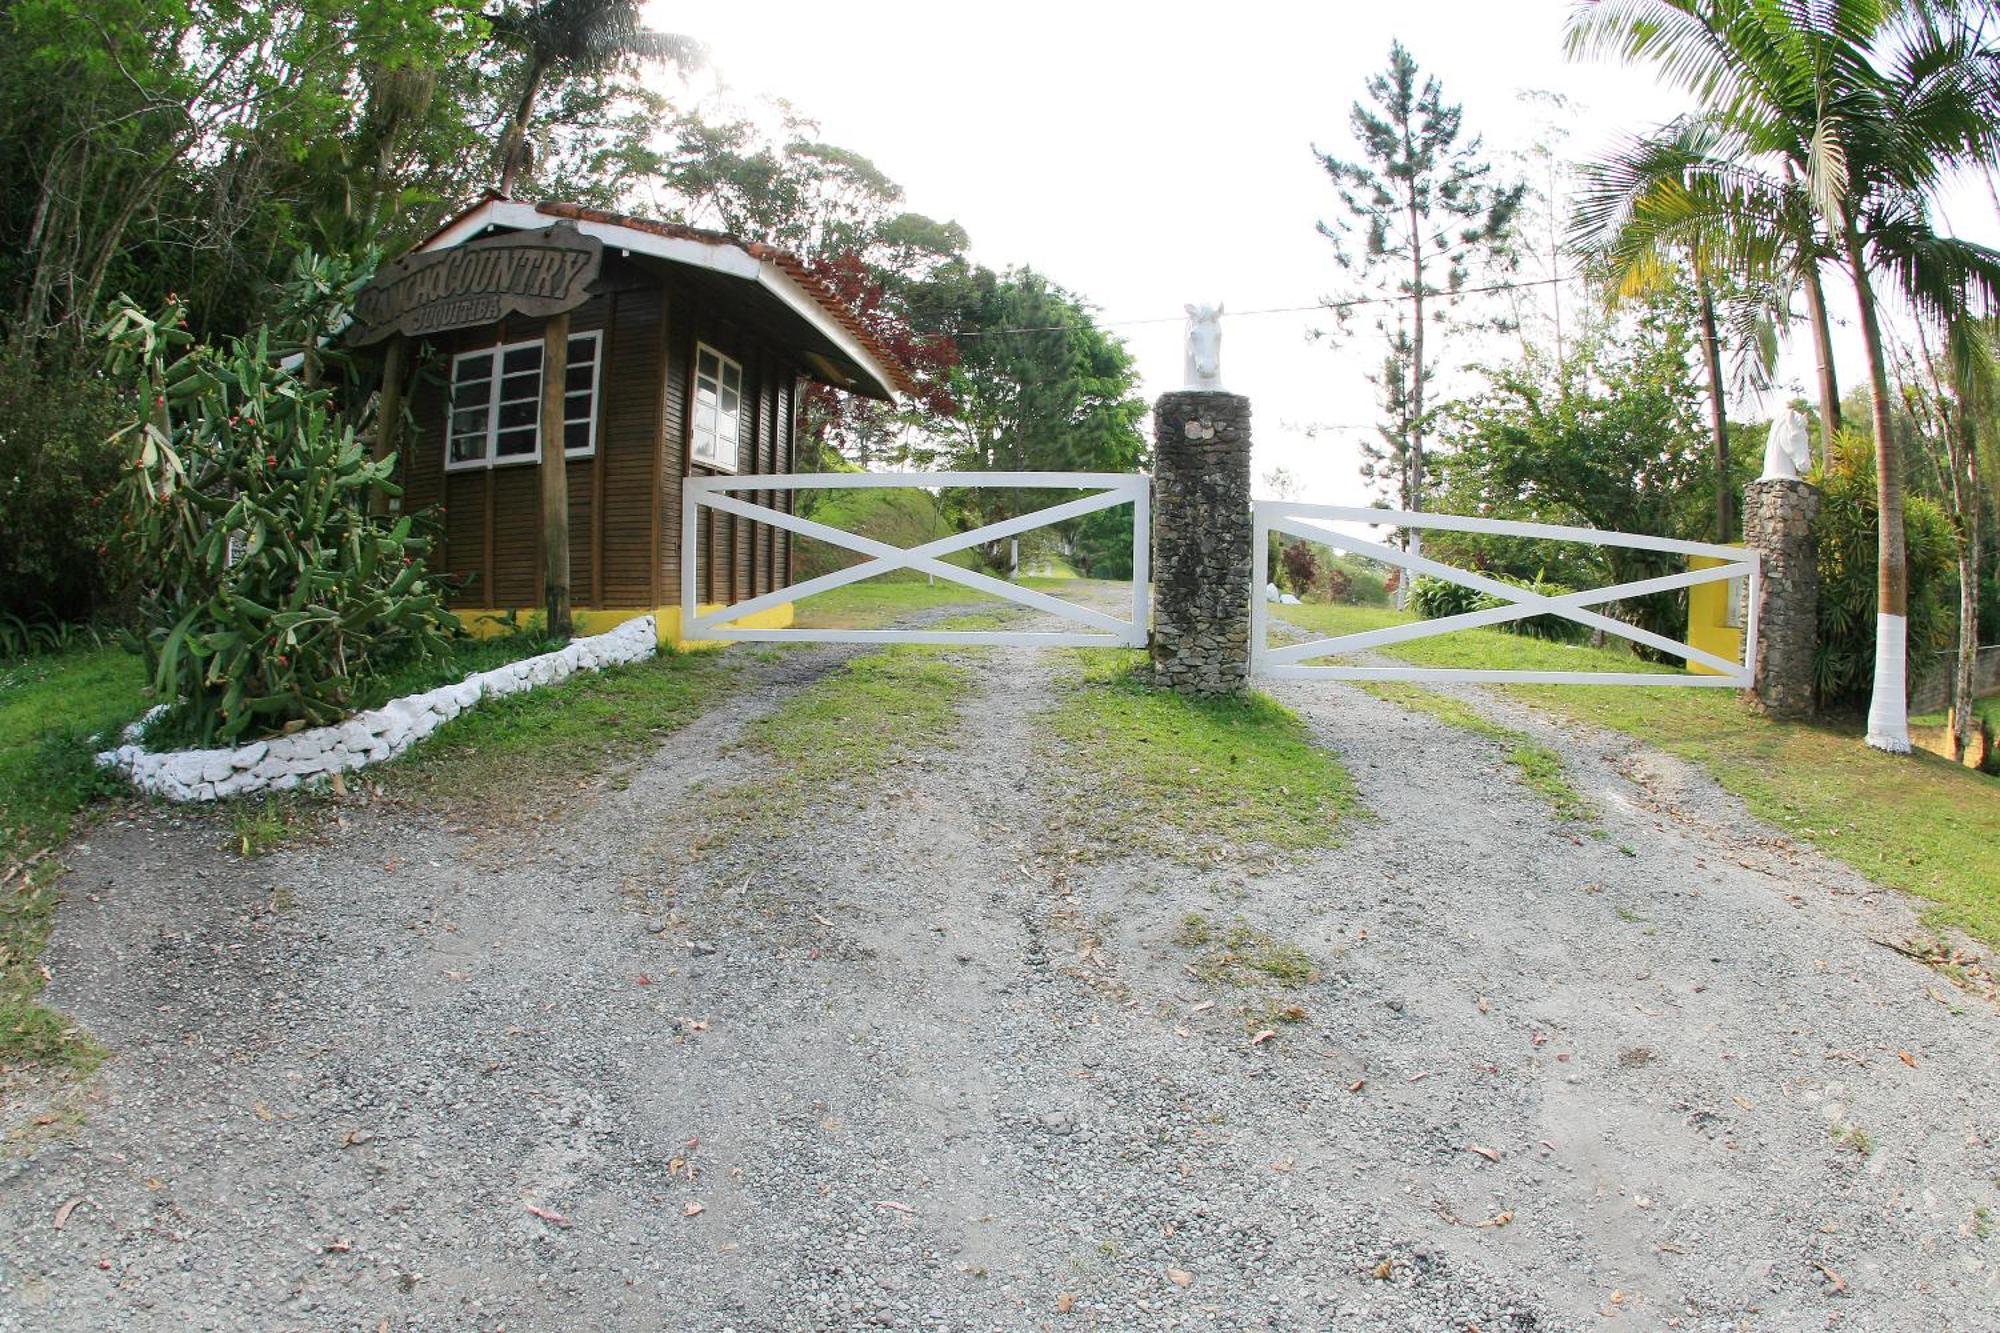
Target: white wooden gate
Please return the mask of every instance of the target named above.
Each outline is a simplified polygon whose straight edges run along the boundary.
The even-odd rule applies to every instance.
[[[1144,647],[1148,628],[1150,491],[1148,477],[1128,474],[1033,472],[932,472],[690,476],[683,481],[681,592],[683,637],[711,640]],[[748,628],[732,623],[767,609],[898,569],[917,570],[1031,609],[1059,616],[1090,631],[956,631],[917,629]],[[1134,506],[1132,615],[1130,621],[945,561],[950,553],[1126,503]],[[1096,493],[904,549],[731,495],[732,491],[946,487],[952,488],[1088,490]],[[701,611],[697,599],[700,515],[704,508],[836,545],[871,557],[859,564],[742,601]]]
[[[1437,514],[1275,501],[1254,502],[1254,536],[1258,577],[1251,591],[1252,673],[1266,677],[1452,683],[1534,683],[1748,688],[1752,683],[1757,637],[1756,592],[1761,575],[1759,553],[1742,548],[1593,529]],[[1406,577],[1426,573],[1498,598],[1502,605],[1458,615],[1273,647],[1267,644],[1270,535],[1275,530],[1404,568]],[[1549,613],[1708,668],[1718,674],[1467,669],[1311,664],[1320,659]],[[1723,564],[1556,596],[1545,595],[1340,530],[1337,522],[1557,540],[1715,558]],[[1735,662],[1589,609],[1604,603],[1723,580],[1742,580],[1743,661]]]

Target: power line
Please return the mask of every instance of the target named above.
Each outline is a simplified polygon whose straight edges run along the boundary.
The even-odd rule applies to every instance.
[[[1100,329],[1183,322],[1186,314],[1166,316],[1100,321],[1089,324],[1058,324],[964,331],[950,336],[957,340],[1011,334],[1068,331],[1092,327]],[[1416,293],[1399,293],[1391,296],[1358,298],[1333,302],[1319,302],[1309,305],[1261,308],[1241,311],[1226,311],[1221,317],[1225,319],[1271,315],[1343,310],[1415,299]],[[1427,289],[1422,296],[1446,298],[1522,290],[1584,280],[1584,275],[1572,273],[1549,278],[1453,289]]]

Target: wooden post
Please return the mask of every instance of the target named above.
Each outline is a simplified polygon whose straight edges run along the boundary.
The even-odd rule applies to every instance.
[[[545,327],[542,368],[540,491],[542,504],[541,532],[547,633],[566,638],[572,632],[567,484],[564,422],[567,360],[570,320],[568,312],[550,316]]]
[[[397,452],[402,421],[406,350],[405,336],[397,332],[388,339],[385,346],[378,397],[375,439],[371,451],[373,459],[379,462]],[[369,513],[380,516],[389,513],[389,495],[377,489],[370,494]]]

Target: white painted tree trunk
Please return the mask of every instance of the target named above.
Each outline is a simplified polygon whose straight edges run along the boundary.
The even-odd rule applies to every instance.
[[[1908,734],[1906,674],[1907,640],[1907,620],[1903,615],[1878,614],[1873,689],[1868,716],[1866,741],[1869,746],[1890,753],[1910,753],[1912,748]]]

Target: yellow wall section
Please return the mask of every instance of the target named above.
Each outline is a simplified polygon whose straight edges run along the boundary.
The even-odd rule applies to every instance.
[[[1689,645],[1729,660],[1742,661],[1743,630],[1728,625],[1729,580],[1723,580],[1689,587]],[[1715,557],[1691,556],[1689,562],[1692,569],[1714,568],[1728,562]],[[1723,674],[1705,666],[1691,663],[1689,668],[1692,673],[1715,675]]]
[[[685,640],[681,634],[681,609],[678,605],[650,609],[644,608],[588,610],[574,612],[575,630],[579,637],[605,633],[630,620],[646,614],[654,614],[661,645],[679,650],[713,649],[727,646],[724,640]],[[496,637],[540,622],[540,609],[523,609],[511,612],[492,610],[463,610],[453,613],[467,633],[477,638]],[[794,625],[795,605],[788,602],[731,622],[744,628],[783,629]],[[698,609],[703,614],[718,609],[721,604],[702,604]]]

